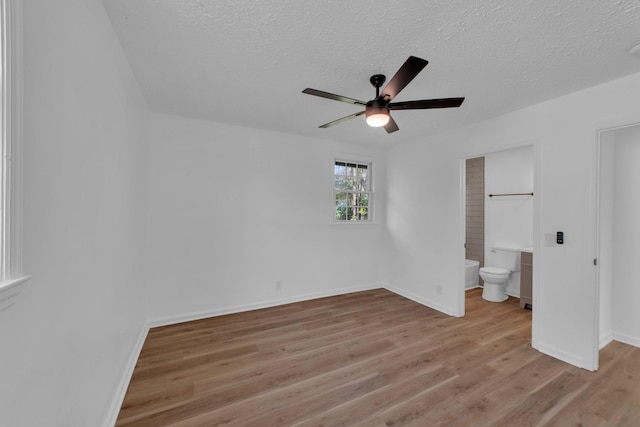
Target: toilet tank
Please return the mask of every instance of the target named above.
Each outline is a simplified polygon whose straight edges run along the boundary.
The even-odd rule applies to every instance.
[[[499,247],[491,247],[491,266],[493,266],[507,269],[513,272],[520,270],[520,249],[513,248]]]

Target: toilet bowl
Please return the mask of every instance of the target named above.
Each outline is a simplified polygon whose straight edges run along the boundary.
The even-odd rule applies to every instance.
[[[520,265],[520,254],[518,249],[496,247],[492,247],[488,266],[480,268],[479,273],[484,282],[484,286],[482,298],[488,301],[495,302],[502,302],[508,299],[506,289],[511,273],[515,271],[519,271]]]
[[[505,292],[508,281],[511,271],[500,267],[481,267],[479,274],[484,282],[484,287],[482,295],[483,299],[493,302],[502,302],[508,299],[508,297]]]

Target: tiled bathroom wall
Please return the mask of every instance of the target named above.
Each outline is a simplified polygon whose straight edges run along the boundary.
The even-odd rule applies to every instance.
[[[466,259],[475,260],[479,261],[480,267],[484,266],[484,184],[485,166],[484,157],[466,159],[466,251],[465,255]]]

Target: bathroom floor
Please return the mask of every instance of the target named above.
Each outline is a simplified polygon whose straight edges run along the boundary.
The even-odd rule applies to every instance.
[[[483,288],[475,288],[466,291],[465,296],[465,319],[474,323],[485,323],[488,327],[487,334],[493,338],[501,337],[515,333],[520,337],[531,339],[531,323],[532,311],[520,308],[520,299],[509,296],[508,300],[498,303],[487,301],[482,298]]]

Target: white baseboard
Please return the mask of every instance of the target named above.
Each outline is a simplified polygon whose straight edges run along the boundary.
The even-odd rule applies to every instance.
[[[109,408],[108,414],[103,427],[113,427],[116,423],[119,412],[123,402],[133,373],[138,359],[149,330],[148,324],[145,324],[140,332],[129,357],[121,378],[115,395]]]
[[[631,345],[636,347],[640,347],[640,338],[618,333],[613,332],[612,339],[621,342],[625,344]]]
[[[599,338],[599,351],[614,340],[614,338],[611,332],[611,331],[608,332],[600,335]]]
[[[584,361],[581,357],[568,353],[564,351],[548,345],[543,343],[538,343],[534,348],[543,353],[560,360],[580,368],[584,368]]]
[[[157,327],[218,316],[243,312],[293,303],[356,292],[384,288],[379,284],[370,284],[368,285],[363,285],[326,291],[312,293],[274,300],[270,300],[252,304],[241,305],[200,311],[178,315],[162,317],[152,319],[147,323],[151,327]]]
[[[426,298],[418,296],[412,293],[388,284],[383,287],[388,290],[404,297],[412,300],[423,305],[441,312],[451,316],[460,317],[449,307],[444,306],[438,303]]]

